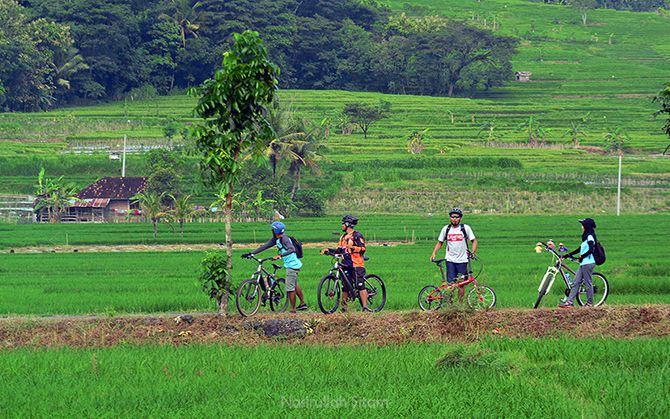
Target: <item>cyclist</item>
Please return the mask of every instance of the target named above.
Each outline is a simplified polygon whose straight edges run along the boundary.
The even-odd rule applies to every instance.
[[[463,214],[461,208],[454,208],[449,211],[450,219],[450,224],[445,225],[441,231],[437,242],[431,255],[431,261],[435,260],[435,256],[446,240],[447,243],[446,252],[447,282],[454,283],[458,274],[468,275],[468,270],[467,266],[469,258],[474,257],[477,249],[477,241],[475,235],[469,225],[461,224]],[[459,302],[462,302],[465,291],[463,287],[459,287],[458,292]],[[472,251],[468,250],[468,239],[472,244]]]
[[[297,284],[298,276],[302,263],[297,256],[295,248],[290,238],[285,235],[285,226],[282,222],[276,221],[271,224],[273,237],[252,252],[243,254],[242,257],[245,258],[273,247],[277,246],[279,254],[271,259],[276,260],[283,257],[284,265],[286,272],[286,289],[291,307],[290,313],[295,313],[297,309],[298,311],[306,310],[308,307],[305,302],[303,293],[301,287]],[[300,305],[296,308],[296,294],[300,301]]]
[[[343,233],[340,238],[337,249],[322,249],[321,254],[331,253],[343,255],[341,265],[346,275],[353,283],[359,291],[359,295],[364,312],[373,312],[368,307],[368,295],[365,286],[365,277],[366,273],[363,255],[366,249],[365,242],[363,235],[354,229],[358,222],[357,218],[350,215],[345,215],[342,219],[342,229]],[[343,282],[344,286],[341,299],[341,303],[342,311],[346,311],[347,303],[351,289],[352,284],[345,279]]]
[[[590,218],[577,220],[582,224],[582,242],[579,248],[561,257],[563,259],[580,254],[579,258],[580,266],[575,276],[570,293],[566,300],[559,305],[560,308],[569,308],[573,307],[573,301],[579,292],[582,282],[585,284],[587,297],[586,307],[593,307],[594,294],[592,280],[592,275],[595,264],[595,260],[593,253],[597,239],[595,233],[596,224],[594,220]]]

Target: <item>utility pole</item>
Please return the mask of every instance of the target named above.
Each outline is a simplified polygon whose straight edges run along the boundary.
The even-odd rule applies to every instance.
[[[122,172],[121,177],[125,177],[126,159],[126,151],[127,135],[124,135],[124,140],[122,156]]]
[[[617,209],[616,211],[618,217],[620,214],[621,188],[622,166],[622,154],[620,151],[619,155],[618,164],[618,177],[617,198]]]

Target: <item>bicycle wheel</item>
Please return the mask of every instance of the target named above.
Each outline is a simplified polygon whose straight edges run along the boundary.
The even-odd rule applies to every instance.
[[[334,275],[325,275],[319,283],[318,290],[317,299],[320,310],[325,314],[331,314],[335,312],[339,306],[341,295],[341,284]]]
[[[538,308],[544,296],[547,291],[547,289],[549,281],[545,281],[542,288],[539,292],[538,297],[533,307],[534,309]]]
[[[442,304],[444,297],[442,293],[437,287],[432,285],[428,285],[421,289],[418,296],[418,303],[420,308],[424,311],[439,310]]]
[[[260,306],[262,293],[257,283],[256,279],[250,279],[244,281],[237,290],[236,295],[236,305],[240,314],[245,317],[254,315],[258,310]]]
[[[490,287],[481,285],[477,285],[470,291],[467,298],[467,302],[469,307],[474,310],[489,309],[494,307],[496,303],[497,299],[495,293]]]
[[[594,295],[594,306],[600,306],[605,303],[609,293],[609,286],[608,282],[606,278],[603,274],[599,273],[592,273],[592,280]],[[577,296],[577,301],[579,305],[585,305],[587,302],[586,288],[582,282],[579,292]]]
[[[285,278],[278,278],[273,286],[271,290],[270,305],[271,310],[275,312],[285,312],[287,308],[288,302],[287,293],[285,289]]]
[[[378,312],[382,310],[386,302],[386,291],[384,282],[378,275],[372,274],[365,275],[365,287],[368,294],[368,308],[374,312]],[[359,295],[359,301],[362,306],[362,302]]]

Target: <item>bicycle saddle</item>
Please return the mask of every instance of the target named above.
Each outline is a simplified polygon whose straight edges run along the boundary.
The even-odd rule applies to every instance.
[[[272,265],[275,270],[281,269],[283,267],[276,264],[273,263]]]

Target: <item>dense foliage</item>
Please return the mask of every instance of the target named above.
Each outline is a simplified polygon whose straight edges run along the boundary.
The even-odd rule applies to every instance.
[[[392,16],[389,9],[378,2],[358,0],[259,0],[212,1],[174,0],[141,2],[134,0],[74,0],[66,2],[43,0],[22,1],[0,0],[0,17],[9,24],[0,31],[0,105],[5,110],[42,110],[58,105],[119,98],[142,99],[199,84],[212,74],[229,46],[230,34],[248,29],[258,31],[266,44],[270,59],[282,69],[281,88],[319,89],[326,88],[435,95],[467,94],[501,84],[511,77],[510,57],[514,51],[514,42],[491,32],[438,18],[420,19]]]

